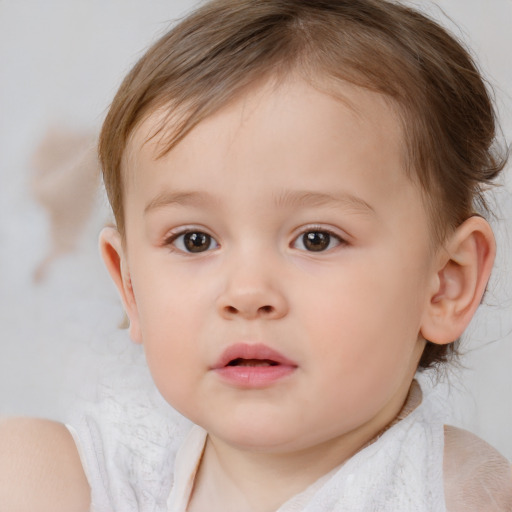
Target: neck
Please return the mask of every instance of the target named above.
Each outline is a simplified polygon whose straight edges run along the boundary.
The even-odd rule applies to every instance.
[[[196,480],[195,491],[208,493],[209,510],[218,510],[210,508],[212,503],[218,503],[218,509],[224,512],[238,512],[242,510],[249,512],[273,512],[293,496],[301,492],[314,482],[339,464],[339,459],[333,455],[331,445],[294,453],[274,454],[238,450],[210,436],[207,442],[201,466]],[[319,456],[320,451],[324,454]]]
[[[274,453],[246,450],[233,446],[214,436],[209,435],[199,470],[197,475],[191,500],[188,510],[192,512],[199,510],[208,510],[212,512],[274,512],[284,503],[341,464],[371,442],[390,426],[410,413],[421,401],[421,392],[414,382],[405,405],[405,395],[397,402],[390,415],[378,418],[357,429],[320,444],[305,449]]]

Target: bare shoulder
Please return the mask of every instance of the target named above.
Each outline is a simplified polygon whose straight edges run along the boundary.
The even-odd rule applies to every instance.
[[[10,510],[18,512],[85,512],[89,511],[90,494],[89,487],[72,437],[64,425],[48,420],[21,418],[0,419],[0,510]]]
[[[509,461],[490,445],[477,436],[465,430],[450,426],[445,427],[444,472],[445,490],[448,512],[512,512],[512,470]]]

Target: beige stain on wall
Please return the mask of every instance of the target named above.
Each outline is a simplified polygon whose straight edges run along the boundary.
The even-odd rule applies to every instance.
[[[96,136],[90,133],[82,133],[55,126],[48,129],[37,146],[31,158],[31,165],[34,171],[30,181],[31,193],[39,205],[43,207],[48,216],[50,227],[50,249],[34,271],[33,278],[36,284],[44,280],[50,265],[59,257],[75,250],[86,225],[91,215],[99,185],[99,166],[96,154]]]

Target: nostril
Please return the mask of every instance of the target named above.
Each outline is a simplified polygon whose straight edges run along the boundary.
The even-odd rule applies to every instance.
[[[225,304],[222,308],[222,314],[226,315],[229,318],[234,318],[240,315],[247,318],[251,317],[273,318],[277,311],[278,311],[275,306],[269,304],[261,306],[259,306],[248,304],[242,304],[235,306],[229,304]]]

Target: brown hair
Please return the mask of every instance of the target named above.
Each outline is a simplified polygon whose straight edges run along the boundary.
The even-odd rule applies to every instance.
[[[166,130],[165,153],[187,135],[201,120],[215,112],[255,82],[269,76],[284,76],[295,71],[317,86],[341,80],[384,94],[391,98],[402,120],[406,151],[408,172],[420,183],[432,222],[434,237],[439,244],[448,232],[473,214],[477,205],[485,207],[482,190],[503,168],[506,158],[500,157],[493,149],[496,127],[492,101],[474,62],[464,47],[435,22],[404,5],[385,0],[213,0],[192,13],[152,46],[128,74],[115,97],[102,129],[99,148],[105,186],[115,215],[119,231],[124,236],[122,157],[130,136],[143,120],[158,109],[166,111],[173,131]],[[443,361],[455,350],[455,343],[447,346],[428,343],[419,365],[424,368]]]

